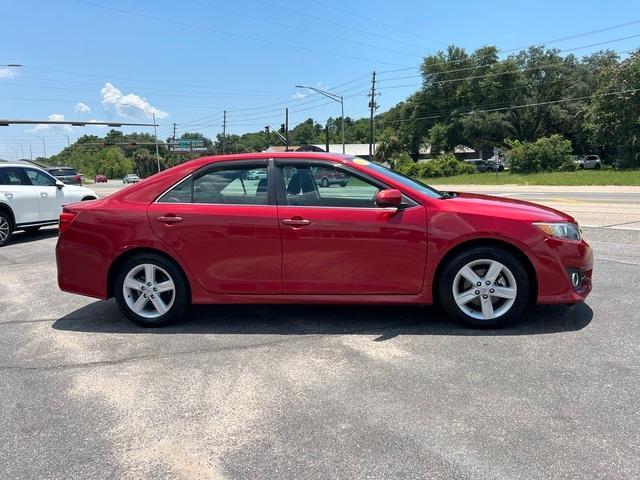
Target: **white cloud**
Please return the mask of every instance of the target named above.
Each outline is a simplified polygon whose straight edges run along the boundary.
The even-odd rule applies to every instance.
[[[33,128],[25,130],[28,133],[38,133],[49,132],[53,131],[66,134],[72,133],[74,131],[70,125],[64,125],[38,124]],[[48,120],[55,121],[65,121],[64,115],[55,113],[48,116]]]
[[[118,115],[133,118],[139,118],[155,114],[157,119],[169,117],[169,113],[152,106],[145,98],[132,93],[123,95],[122,92],[111,83],[107,83],[100,91],[103,106],[108,109],[114,109]]]
[[[306,97],[307,95],[304,94],[299,92],[297,92],[290,97],[295,100],[301,99]]]
[[[91,110],[89,106],[82,102],[78,102],[74,107],[74,112],[79,113],[85,114],[86,113],[91,113]]]
[[[0,78],[14,78],[17,74],[16,68],[8,67],[0,67]]]

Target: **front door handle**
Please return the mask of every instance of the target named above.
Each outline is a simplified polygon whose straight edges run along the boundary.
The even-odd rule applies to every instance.
[[[156,220],[162,223],[169,224],[178,223],[183,221],[182,217],[181,217],[174,215],[167,215],[165,216],[160,216],[156,218]]]
[[[299,227],[306,226],[310,225],[312,223],[308,220],[304,219],[301,217],[295,217],[291,218],[282,220],[283,224],[288,225],[295,227]]]
[[[48,194],[45,192],[41,192],[40,195],[44,198],[48,197]]]

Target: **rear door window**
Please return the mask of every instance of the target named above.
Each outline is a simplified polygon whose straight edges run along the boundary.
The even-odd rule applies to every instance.
[[[175,186],[158,199],[158,203],[190,203],[213,204],[256,205],[266,205],[268,201],[268,181],[266,165],[259,167],[253,165],[245,167],[216,168],[194,178],[190,177]]]
[[[0,168],[0,184],[5,185],[12,185],[16,186],[21,185],[25,186],[28,185],[32,185],[29,179],[22,169],[18,167],[7,167],[5,168]]]

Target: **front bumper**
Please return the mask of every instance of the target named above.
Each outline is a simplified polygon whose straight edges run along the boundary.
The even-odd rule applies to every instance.
[[[579,242],[562,240],[548,237],[533,248],[538,284],[537,304],[571,304],[583,301],[590,294],[592,287],[593,259],[593,252],[590,246],[583,240]],[[579,281],[575,282],[577,276]]]

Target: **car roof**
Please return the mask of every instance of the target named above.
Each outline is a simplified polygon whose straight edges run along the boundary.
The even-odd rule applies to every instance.
[[[188,163],[192,165],[197,164],[208,164],[214,162],[241,161],[246,160],[255,160],[268,158],[275,159],[294,159],[303,161],[306,160],[315,160],[336,161],[342,163],[348,163],[356,157],[350,155],[346,155],[334,153],[320,152],[255,152],[253,153],[231,154],[208,156],[195,159],[179,165],[184,165]]]
[[[42,170],[44,170],[44,168],[36,165],[31,164],[19,163],[8,163],[0,162],[0,168],[5,167],[27,167],[34,168]]]

